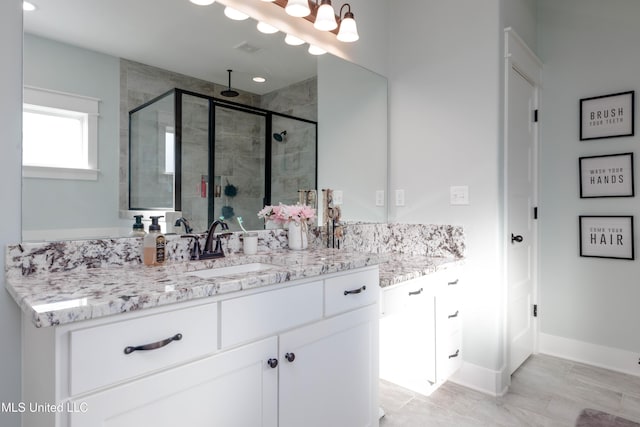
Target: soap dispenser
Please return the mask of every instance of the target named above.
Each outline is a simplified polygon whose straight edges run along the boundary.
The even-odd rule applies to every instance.
[[[135,215],[134,217],[136,221],[133,225],[132,230],[130,234],[131,237],[144,237],[146,234],[143,223],[142,222],[143,215]]]
[[[166,251],[165,252],[166,240],[165,236],[161,233],[161,229],[157,219],[162,218],[162,216],[150,216],[152,223],[149,227],[149,233],[144,236],[143,247],[143,260],[144,264],[149,266],[154,265],[164,264]]]

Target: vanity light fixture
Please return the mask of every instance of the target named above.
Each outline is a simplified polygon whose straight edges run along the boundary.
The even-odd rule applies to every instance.
[[[321,0],[320,4],[317,10],[314,25],[315,28],[321,31],[331,31],[338,27],[336,20],[334,11],[330,0]],[[317,6],[317,0],[316,1]]]
[[[285,43],[292,46],[297,46],[301,45],[305,43],[305,41],[297,37],[290,34],[287,34],[285,38]]]
[[[279,30],[271,25],[261,21],[260,20],[257,24],[257,28],[261,33],[268,34],[273,34],[278,32]]]
[[[316,55],[316,56],[325,54],[328,52],[327,51],[321,48],[314,45],[309,45],[308,52],[312,55]]]
[[[233,20],[240,21],[241,21],[245,20],[249,18],[249,15],[227,6],[224,10],[224,14],[229,18]]]
[[[309,7],[308,0],[288,0],[285,9],[286,13],[291,16],[298,17],[305,17],[312,13]]]
[[[342,42],[353,42],[359,39],[356,23],[349,3],[345,3],[339,8],[340,13],[336,16],[332,5],[332,0],[274,0],[273,4],[285,9],[286,13],[295,17],[300,17],[312,23],[317,30],[332,32],[337,35],[337,39]],[[289,42],[285,40],[288,44],[294,44]],[[272,0],[263,0],[264,1],[272,1]]]
[[[23,11],[35,11],[36,9],[36,5],[32,3],[27,1],[23,1]]]
[[[340,9],[340,20],[339,31],[337,37],[338,40],[344,42],[354,42],[358,40],[359,36],[354,16],[350,8],[350,4],[344,3]],[[345,7],[349,8],[345,14],[343,18],[342,12]]]
[[[190,0],[192,3],[198,5],[203,6],[207,6],[212,4],[215,3],[215,0]]]

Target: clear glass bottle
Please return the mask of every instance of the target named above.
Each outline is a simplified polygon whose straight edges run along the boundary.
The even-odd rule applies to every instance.
[[[142,222],[143,215],[135,215],[134,217],[136,221],[133,225],[132,230],[130,233],[130,237],[143,237],[147,234],[145,230],[144,229],[144,225]]]

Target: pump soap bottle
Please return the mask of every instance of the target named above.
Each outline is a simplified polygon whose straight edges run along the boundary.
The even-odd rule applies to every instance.
[[[132,237],[143,237],[147,234],[146,233],[144,229],[144,225],[142,222],[143,215],[135,215],[134,217],[136,221],[133,225],[132,230],[130,233],[131,238]]]
[[[144,237],[143,246],[143,261],[145,265],[159,265],[165,262],[165,251],[166,241],[165,236],[161,233],[161,229],[157,219],[162,218],[162,216],[150,216],[152,223],[149,227],[149,233]]]

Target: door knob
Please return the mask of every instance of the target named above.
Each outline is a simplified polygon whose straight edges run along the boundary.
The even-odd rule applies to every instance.
[[[520,235],[514,235],[512,232],[511,237],[511,243],[517,242],[520,243],[523,241],[523,237]]]

